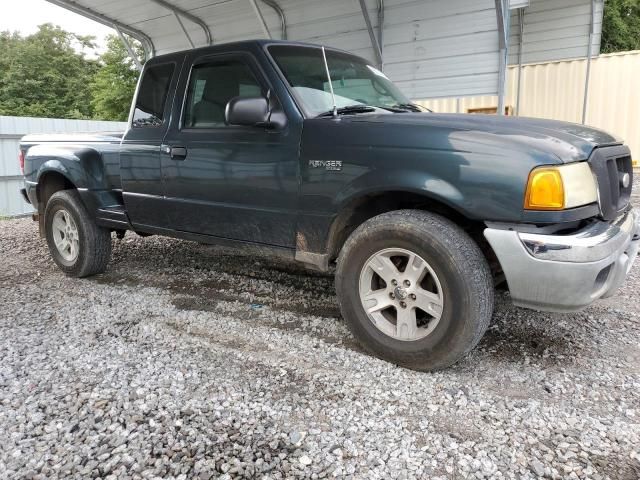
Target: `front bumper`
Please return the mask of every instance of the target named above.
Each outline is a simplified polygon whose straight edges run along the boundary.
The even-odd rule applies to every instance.
[[[574,233],[567,235],[553,235],[519,232],[513,229],[492,227],[485,229],[484,234],[495,253],[503,269],[514,305],[546,311],[573,311],[581,309],[598,299],[613,295],[624,281],[638,253],[640,246],[640,216],[635,210],[630,210],[613,222],[597,221]]]

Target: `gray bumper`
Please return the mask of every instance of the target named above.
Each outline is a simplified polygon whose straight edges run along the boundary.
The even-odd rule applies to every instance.
[[[640,245],[640,214],[631,210],[613,222],[594,222],[583,229],[569,235],[550,235],[519,232],[512,229],[486,228],[484,234],[497,256],[505,275],[512,299],[515,305],[541,310],[556,311],[569,311],[578,310],[601,298],[613,295],[626,278],[637,255]]]

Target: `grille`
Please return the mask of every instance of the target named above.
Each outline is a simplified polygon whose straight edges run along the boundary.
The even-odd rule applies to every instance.
[[[590,157],[589,162],[596,177],[598,184],[600,209],[602,217],[606,220],[614,220],[629,204],[633,179],[633,171],[630,151],[627,146],[614,146],[612,147],[597,148]],[[624,183],[625,174],[629,181],[625,187]]]

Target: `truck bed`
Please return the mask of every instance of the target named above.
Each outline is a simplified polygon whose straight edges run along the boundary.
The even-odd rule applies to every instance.
[[[50,143],[54,142],[65,143],[80,143],[84,144],[91,143],[120,143],[124,134],[124,132],[106,132],[84,133],[66,133],[44,134],[32,134],[24,136],[21,140],[21,146],[31,146],[43,143]]]
[[[27,135],[21,139],[20,148],[24,153],[26,158],[26,170],[27,180],[37,180],[30,177],[29,172],[35,172],[46,162],[60,154],[64,156],[71,155],[91,164],[90,171],[97,172],[103,172],[105,183],[101,186],[110,189],[121,189],[119,154],[120,145],[124,132],[98,132],[94,133],[79,133],[33,134]]]

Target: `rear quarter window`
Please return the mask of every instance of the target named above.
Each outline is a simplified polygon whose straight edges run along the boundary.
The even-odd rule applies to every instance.
[[[165,108],[171,82],[175,68],[175,64],[167,64],[153,65],[145,70],[143,76],[138,93],[132,121],[132,126],[137,128],[148,127],[155,127],[163,125]]]

